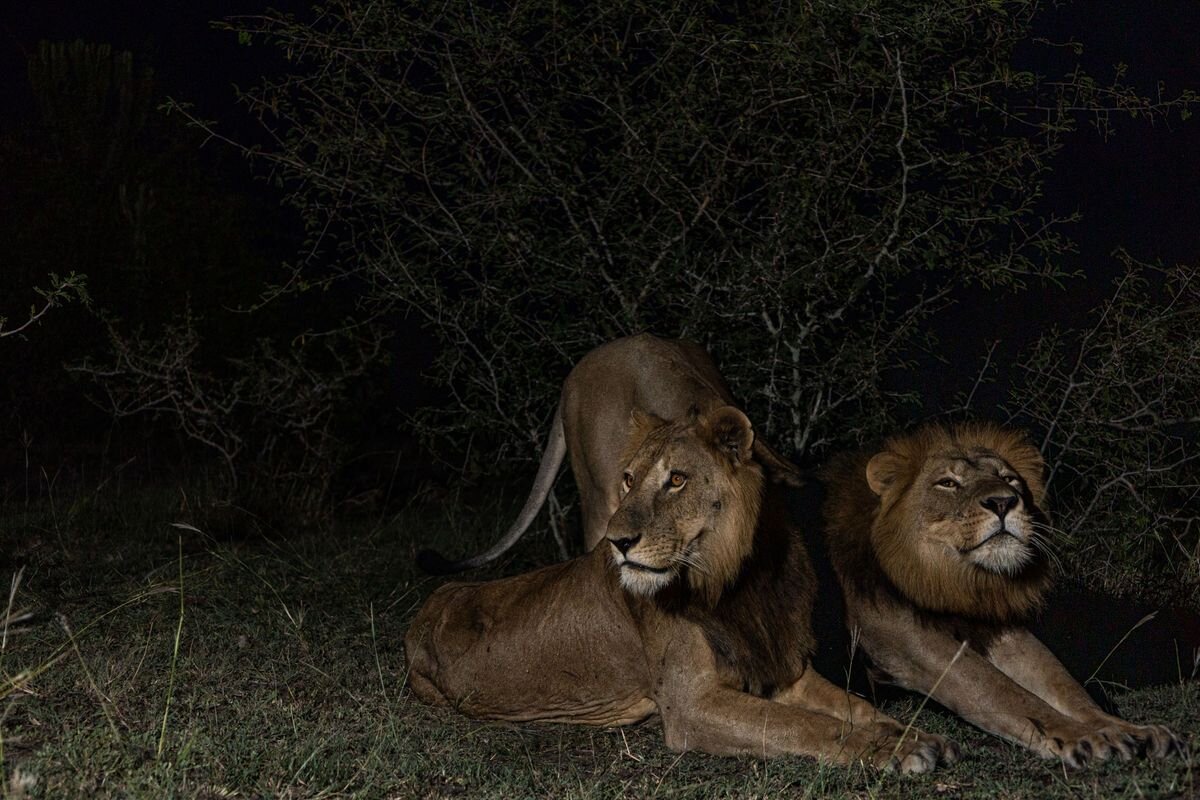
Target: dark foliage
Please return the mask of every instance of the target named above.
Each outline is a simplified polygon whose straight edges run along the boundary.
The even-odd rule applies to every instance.
[[[322,509],[346,460],[378,446],[387,413],[420,405],[405,428],[464,475],[475,475],[538,456],[561,379],[581,354],[602,341],[641,330],[696,339],[712,350],[761,434],[807,464],[919,418],[918,395],[887,392],[958,289],[974,287],[1011,292],[1063,278],[1059,265],[1073,248],[1061,220],[1039,211],[1043,182],[1065,135],[1084,121],[1104,132],[1113,113],[1154,120],[1193,100],[1148,99],[1119,81],[1105,86],[1076,70],[1057,80],[1012,69],[1012,49],[1028,37],[1037,2],[702,5],[626,0],[585,9],[553,2],[394,4],[338,0],[299,17],[277,13],[228,23],[244,45],[273,47],[290,67],[242,95],[262,131],[255,145],[224,140],[251,158],[300,215],[307,240],[280,276],[257,261],[247,208],[206,177],[176,121],[182,116],[218,140],[221,132],[176,103],[167,118],[152,112],[150,77],[103,48],[45,48],[32,67],[41,116],[30,134],[6,139],[19,192],[8,220],[32,218],[38,202],[63,209],[43,218],[71,233],[54,241],[47,231],[13,225],[14,290],[45,284],[48,270],[86,272],[105,321],[80,315],[42,343],[39,398],[62,382],[56,364],[73,357],[116,418],[154,415],[224,463],[229,485],[265,487],[301,508]],[[1146,284],[1136,269],[1092,333],[1052,332],[1026,360],[1010,404],[1013,421],[1031,427],[1055,467],[1055,501],[1071,553],[1092,551],[1081,531],[1093,527],[1137,571],[1179,558],[1196,563],[1194,355],[1167,340],[1196,314],[1188,272]],[[413,364],[424,364],[434,400],[412,377]],[[55,185],[73,200],[46,203]]]

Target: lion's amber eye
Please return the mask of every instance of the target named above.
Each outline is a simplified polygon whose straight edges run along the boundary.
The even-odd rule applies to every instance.
[[[623,478],[623,486],[626,491],[632,488],[634,480],[634,477],[632,473],[626,472]]]
[[[1021,483],[1021,480],[1019,476],[1015,474],[1010,474],[1001,477],[1011,485],[1015,487],[1019,487]]]
[[[673,488],[677,488],[681,487],[685,484],[687,479],[686,476],[681,473],[676,472],[672,472],[669,479],[669,485]]]
[[[954,489],[959,488],[961,484],[955,479],[947,477],[940,480],[935,483],[935,486],[943,488]]]

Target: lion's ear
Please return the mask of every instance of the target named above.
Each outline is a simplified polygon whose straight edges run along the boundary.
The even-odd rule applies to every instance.
[[[712,443],[726,454],[735,463],[744,462],[751,458],[751,453],[754,440],[754,433],[751,422],[742,411],[733,406],[724,406],[712,412],[704,421],[704,430]]]
[[[905,465],[903,457],[891,451],[883,451],[873,456],[867,464],[865,472],[867,482],[873,493],[880,496],[898,479]]]

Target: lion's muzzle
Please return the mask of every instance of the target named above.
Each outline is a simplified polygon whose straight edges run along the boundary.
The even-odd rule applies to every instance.
[[[1020,499],[1014,492],[1001,495],[993,495],[985,497],[980,500],[980,505],[993,513],[1003,521],[1005,515],[1019,503]]]
[[[620,554],[627,555],[628,551],[640,541],[641,537],[640,535],[629,537],[622,537],[615,539],[609,538],[608,541]]]

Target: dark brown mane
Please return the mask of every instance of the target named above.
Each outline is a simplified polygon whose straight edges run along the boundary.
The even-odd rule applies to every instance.
[[[872,492],[865,478],[865,469],[871,453],[839,453],[821,470],[820,477],[825,487],[823,510],[825,533],[829,556],[840,582],[860,595],[869,597],[878,593],[897,598],[903,596],[887,576],[872,548],[870,533],[880,506],[879,498]]]
[[[694,590],[689,580],[679,580],[654,600],[666,613],[679,614],[702,627],[720,668],[747,691],[766,696],[789,685],[803,674],[816,647],[810,628],[816,581],[801,535],[789,522],[784,488],[768,480],[754,531],[753,548],[714,605]]]
[[[828,491],[824,510],[830,557],[843,585],[868,598],[903,600],[931,613],[957,615],[990,622],[1012,622],[1026,617],[1039,608],[1051,578],[1048,559],[1039,549],[1030,563],[1016,575],[1002,575],[980,569],[965,562],[944,561],[933,565],[916,555],[907,532],[912,524],[907,518],[904,500],[915,476],[933,451],[947,446],[994,451],[1023,476],[1028,488],[1027,501],[1039,508],[1044,495],[1040,457],[1020,433],[984,424],[971,424],[954,427],[927,426],[911,434],[890,438],[881,450],[896,455],[895,491],[886,505],[871,489],[865,476],[871,454],[842,455],[833,459],[821,474]]]

